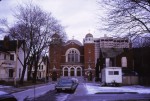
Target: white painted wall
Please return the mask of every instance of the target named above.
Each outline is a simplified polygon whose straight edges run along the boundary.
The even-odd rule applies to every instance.
[[[109,83],[111,83],[115,81],[117,83],[122,83],[122,71],[121,67],[106,67],[108,68],[104,68],[102,71],[102,82]],[[110,75],[109,72],[115,72],[113,71],[118,71],[119,74],[117,75],[113,75],[115,74]]]
[[[15,76],[18,81],[20,79],[23,68],[22,64],[21,63],[22,62],[23,64],[24,58],[24,53],[21,47],[23,46],[21,46],[18,50],[17,52],[13,51],[8,51],[9,53],[4,52],[0,52],[0,78],[4,78],[5,80],[5,77],[7,81],[9,79],[14,80]],[[9,69],[13,69],[14,70],[13,75],[13,77],[9,78]],[[10,60],[10,54],[13,54],[14,56],[14,60]],[[27,70],[26,68],[25,77],[24,75],[24,80],[27,80]],[[18,54],[19,60],[18,58],[17,60],[16,54]],[[4,59],[5,53],[6,55],[6,59]],[[4,64],[2,66],[2,63],[6,63]],[[20,63],[19,59],[21,60],[21,61]],[[20,73],[20,77],[19,75]]]
[[[122,57],[121,59],[121,63],[122,67],[127,67],[127,58],[126,57]]]
[[[13,63],[13,61],[10,61],[10,54],[5,52],[0,52],[0,80],[5,80],[9,78],[9,69],[10,68],[10,69],[13,68],[13,65],[7,65],[10,63]],[[10,67],[8,69],[7,67],[8,66],[12,66]],[[6,58],[3,57],[7,56],[6,57]],[[3,64],[4,62],[5,64]],[[6,64],[7,62],[8,64]]]
[[[109,67],[110,65],[110,58],[106,58],[105,61],[106,67]]]
[[[14,68],[14,77],[16,77],[17,80],[19,80],[21,76],[22,73],[23,67],[22,65],[21,62],[24,63],[23,61],[24,61],[24,53],[21,47],[18,49],[18,52],[15,52],[15,51],[9,51],[10,52],[10,54],[14,54],[14,62],[16,62],[14,63],[14,67],[13,68]],[[27,68],[26,68],[26,71],[24,76],[24,80],[27,80]],[[19,59],[17,59],[17,54],[18,54]],[[19,61],[20,58],[20,61]],[[16,70],[16,73],[15,73]],[[20,61],[22,61],[20,62]],[[19,69],[21,69],[19,70]],[[21,72],[19,73],[19,72]]]
[[[23,63],[24,61],[24,55],[25,55],[21,47],[18,49],[18,56],[21,61],[20,63],[19,59],[18,61],[17,59],[17,73],[16,78],[19,79],[20,79],[22,73],[23,67],[21,63],[21,62]],[[26,66],[26,71],[24,76],[24,80],[27,80],[27,70],[28,68]],[[16,58],[16,53],[15,55],[15,60]],[[21,71],[20,75],[19,77],[19,73]],[[19,71],[19,69],[20,69],[20,70]]]

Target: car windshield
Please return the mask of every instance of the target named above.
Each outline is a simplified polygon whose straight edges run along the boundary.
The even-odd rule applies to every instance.
[[[61,80],[60,79],[59,84],[62,83],[60,84],[64,83],[62,84],[68,84],[72,83],[72,80]]]

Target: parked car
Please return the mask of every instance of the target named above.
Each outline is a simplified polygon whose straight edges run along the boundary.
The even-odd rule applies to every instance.
[[[78,85],[78,81],[75,79],[68,78],[70,79],[66,78],[68,79],[60,79],[56,85],[55,84],[55,89],[57,92],[64,91],[69,91],[73,93],[76,89]]]
[[[0,101],[17,101],[17,99],[12,95],[2,91],[0,91]]]
[[[71,78],[74,82],[78,84],[79,83],[77,78]]]

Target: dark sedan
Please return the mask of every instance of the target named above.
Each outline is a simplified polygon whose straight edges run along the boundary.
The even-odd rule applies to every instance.
[[[78,85],[78,82],[73,79],[60,79],[57,84],[56,83],[55,89],[57,92],[64,91],[71,91],[73,93],[76,89]]]

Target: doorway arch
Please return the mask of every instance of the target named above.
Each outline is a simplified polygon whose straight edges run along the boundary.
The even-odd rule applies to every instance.
[[[64,68],[64,76],[68,76],[68,68]]]
[[[70,68],[70,76],[75,76],[75,69],[74,68]]]
[[[81,68],[78,67],[77,70],[77,76],[81,76]]]

